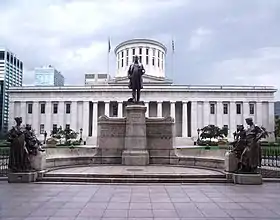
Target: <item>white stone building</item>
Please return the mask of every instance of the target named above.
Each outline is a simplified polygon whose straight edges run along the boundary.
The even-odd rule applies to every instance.
[[[274,131],[274,94],[277,90],[268,86],[230,86],[216,85],[212,86],[182,85],[173,84],[171,80],[165,79],[165,63],[166,47],[157,41],[145,39],[133,39],[120,44],[115,48],[117,67],[116,76],[105,83],[97,83],[92,85],[55,87],[14,87],[10,89],[10,105],[9,126],[14,125],[14,116],[22,116],[24,124],[28,123],[43,137],[44,130],[48,132],[60,126],[64,127],[68,126],[77,131],[83,128],[83,138],[93,143],[97,135],[97,123],[98,117],[104,114],[111,117],[124,117],[126,101],[131,97],[131,92],[128,88],[127,70],[135,55],[140,56],[147,73],[143,76],[144,86],[141,97],[147,107],[147,117],[162,117],[171,115],[175,120],[175,132],[177,137],[177,144],[182,144],[186,141],[197,137],[197,129],[209,124],[214,124],[220,127],[228,125],[230,137],[238,124],[244,124],[245,118],[252,117],[257,124],[266,127],[268,131]]]

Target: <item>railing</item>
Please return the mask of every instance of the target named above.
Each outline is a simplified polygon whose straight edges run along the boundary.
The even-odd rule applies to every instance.
[[[9,152],[10,148],[8,147],[0,147],[0,177],[2,177],[7,176],[8,172],[8,168],[9,156]]]
[[[262,152],[261,171],[263,177],[276,178],[280,178],[280,146],[262,146]]]

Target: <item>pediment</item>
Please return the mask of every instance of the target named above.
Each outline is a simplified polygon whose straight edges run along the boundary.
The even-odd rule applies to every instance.
[[[167,78],[160,77],[156,77],[147,75],[143,75],[143,84],[147,84],[145,83],[152,84],[172,84],[172,81],[165,79]],[[127,85],[129,81],[128,77],[119,77],[112,79],[113,80],[109,83],[114,83],[121,84],[126,83]]]

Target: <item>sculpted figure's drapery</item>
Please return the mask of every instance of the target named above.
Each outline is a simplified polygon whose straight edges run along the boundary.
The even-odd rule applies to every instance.
[[[32,170],[31,167],[30,156],[31,154],[36,155],[38,151],[46,151],[41,148],[41,144],[40,142],[36,137],[34,133],[31,128],[31,125],[26,125],[25,129],[21,124],[22,122],[22,117],[17,117],[15,118],[16,124],[8,133],[8,140],[11,144],[10,149],[10,154],[8,167],[10,171],[15,172],[23,172]]]
[[[140,61],[139,60],[138,56],[135,56],[135,58],[134,62],[129,68],[128,72],[129,84],[129,88],[132,89],[132,96],[133,102],[139,102],[140,100],[140,92],[143,87],[143,80],[142,76],[145,72],[145,70],[142,64],[138,62]]]
[[[238,172],[254,173],[257,172],[257,168],[262,165],[261,164],[261,149],[260,142],[259,142],[261,138],[265,138],[267,137],[267,133],[266,132],[262,127],[256,126],[253,122],[252,118],[247,118],[245,121],[249,127],[245,130],[243,126],[243,125],[238,126],[237,132],[234,133],[235,139],[233,143],[234,148],[233,150],[235,153],[239,161],[239,167],[237,171]]]

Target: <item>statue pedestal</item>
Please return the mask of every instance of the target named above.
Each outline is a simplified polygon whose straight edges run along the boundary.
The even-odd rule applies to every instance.
[[[235,172],[238,168],[238,160],[235,155],[235,153],[231,151],[227,151],[225,154],[225,171],[228,172]]]
[[[37,179],[37,172],[28,172],[14,173],[12,172],[8,174],[8,182],[11,183],[26,183],[35,182]]]
[[[232,177],[235,184],[252,185],[261,185],[262,183],[262,178],[261,174],[244,174],[238,173],[240,174],[234,173]]]
[[[32,155],[30,155],[31,168],[32,168],[37,171],[40,171],[45,169],[46,165],[46,152],[44,152],[38,151],[36,156]]]
[[[125,149],[122,154],[122,164],[127,165],[149,165],[149,153],[147,150],[146,124],[146,120],[145,116],[146,108],[144,105],[139,105],[133,104],[135,105],[128,105],[126,108],[127,113],[126,122],[125,145]]]

